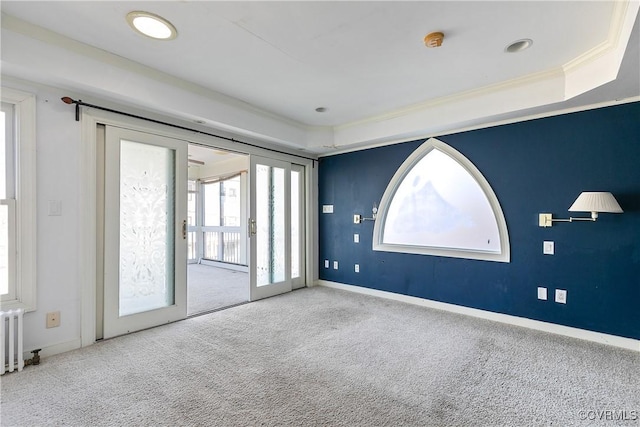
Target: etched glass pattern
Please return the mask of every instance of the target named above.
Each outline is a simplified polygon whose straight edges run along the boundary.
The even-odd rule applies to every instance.
[[[285,222],[285,169],[263,165],[256,165],[256,221],[257,233],[256,237],[257,251],[257,287],[285,281],[285,241],[286,237]]]
[[[175,189],[175,150],[130,141],[122,140],[120,148],[120,274],[119,315],[124,316],[174,305]]]

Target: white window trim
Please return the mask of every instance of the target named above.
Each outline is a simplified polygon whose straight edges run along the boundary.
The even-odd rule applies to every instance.
[[[373,250],[391,252],[420,254],[459,258],[504,262],[510,262],[510,248],[508,232],[505,218],[498,200],[489,183],[479,170],[462,154],[450,146],[441,141],[434,138],[430,138],[411,154],[396,171],[385,191],[381,200],[378,215],[374,225],[373,240]],[[459,249],[382,243],[383,233],[387,212],[398,187],[406,176],[417,163],[434,148],[448,155],[468,171],[480,186],[488,200],[497,222],[500,239],[500,253],[496,253]]]
[[[13,104],[17,126],[15,137],[17,142],[16,165],[16,201],[15,205],[16,213],[15,225],[16,237],[16,267],[15,299],[1,302],[2,310],[22,308],[26,311],[34,311],[36,307],[36,144],[36,97],[32,94],[9,88],[2,87],[2,102]]]

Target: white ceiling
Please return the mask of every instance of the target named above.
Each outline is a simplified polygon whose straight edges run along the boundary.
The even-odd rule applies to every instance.
[[[245,156],[234,153],[228,151],[211,149],[211,148],[190,144],[188,145],[188,155],[190,162],[189,166],[210,166],[218,163],[230,161],[245,157]],[[192,159],[195,162],[191,162]]]
[[[630,36],[638,11],[638,2],[614,1],[517,1],[309,2],[305,1],[273,2],[148,1],[136,2],[51,1],[43,2],[1,1],[2,12],[72,39],[162,72],[181,80],[240,101],[234,107],[261,112],[270,119],[297,128],[325,131],[325,135],[301,141],[245,126],[248,134],[318,152],[326,151],[325,145],[355,145],[370,141],[387,141],[416,134],[439,131],[516,116],[515,111],[530,112],[556,110],[566,100],[577,97],[579,104],[610,101],[606,93],[588,94],[617,75],[625,51],[638,55],[638,29]],[[143,10],[159,14],[174,24],[179,36],[173,41],[155,41],[132,32],[124,17],[131,10]],[[637,58],[624,61],[628,69],[619,76],[613,97],[626,98],[640,95]],[[441,48],[427,49],[422,38],[431,31],[443,31],[446,37]],[[514,54],[503,51],[509,43],[527,37],[535,42],[529,50]],[[224,119],[201,113],[192,116],[225,127]],[[606,63],[589,70],[588,66],[612,52]],[[501,104],[482,113],[479,102]],[[16,64],[3,56],[3,68],[11,71]],[[106,89],[94,82],[96,94]],[[244,128],[229,120],[230,129]],[[316,107],[326,107],[325,113],[315,112]],[[425,114],[411,119],[419,110]],[[501,98],[491,94],[502,91]]]

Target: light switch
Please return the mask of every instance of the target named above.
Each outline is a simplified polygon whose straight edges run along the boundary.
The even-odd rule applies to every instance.
[[[556,289],[555,292],[555,301],[558,303],[566,304],[567,300],[567,292],[566,290]]]
[[[543,287],[538,287],[537,289],[538,299],[541,300],[547,300],[547,288]]]
[[[354,243],[359,243],[359,234],[354,234],[353,237]]]
[[[543,254],[547,254],[552,255],[554,254],[554,242],[552,241],[544,241],[543,244]]]
[[[61,203],[63,203],[59,200],[49,200],[48,205],[48,216],[61,216],[62,214],[61,209],[62,211]]]

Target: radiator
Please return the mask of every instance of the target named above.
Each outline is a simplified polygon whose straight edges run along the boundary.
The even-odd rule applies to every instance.
[[[16,309],[7,311],[0,311],[0,375],[5,374],[6,371],[12,372],[16,369],[21,372],[24,366],[23,349],[23,309]]]

